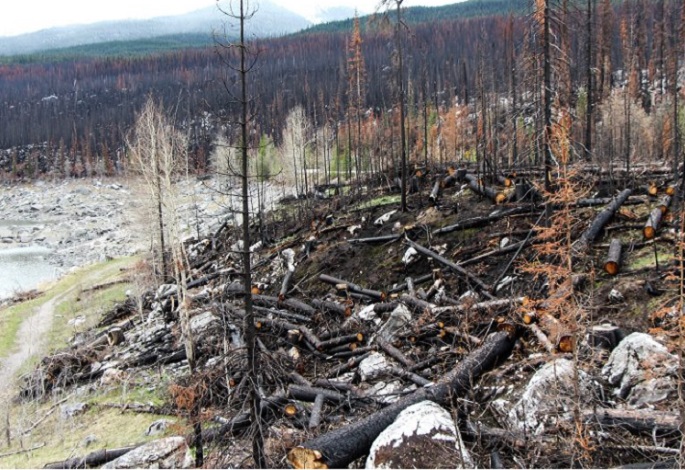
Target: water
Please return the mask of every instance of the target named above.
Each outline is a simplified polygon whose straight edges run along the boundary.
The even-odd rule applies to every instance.
[[[50,249],[35,246],[16,248],[0,249],[0,299],[9,297],[18,292],[36,288],[42,283],[55,279],[57,275],[56,268],[49,264]]]

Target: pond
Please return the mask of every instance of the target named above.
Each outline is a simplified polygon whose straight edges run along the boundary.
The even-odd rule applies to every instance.
[[[37,246],[30,246],[16,248],[0,249],[0,299],[7,298],[18,292],[36,288],[42,283],[55,279],[58,274],[56,268],[49,263],[49,257],[51,250]]]

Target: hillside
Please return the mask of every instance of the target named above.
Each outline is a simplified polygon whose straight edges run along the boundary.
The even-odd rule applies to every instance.
[[[112,43],[116,43],[115,55],[140,53],[141,48],[151,43],[155,44],[154,38],[160,38],[156,48],[145,49],[150,52],[157,50],[163,45],[169,50],[173,40],[173,48],[182,48],[198,44],[197,38],[204,36],[203,45],[212,44],[212,34],[216,32],[229,38],[237,35],[237,21],[226,16],[213,5],[186,14],[142,20],[124,20],[53,28],[11,37],[4,37],[0,43],[0,56],[22,55],[57,49],[73,48],[69,50],[56,52],[61,55],[112,55]],[[267,1],[262,1],[253,21],[247,29],[247,34],[256,37],[270,37],[298,31],[309,25],[308,21],[284,8]],[[92,44],[94,49],[83,47]],[[183,43],[190,38],[190,44]],[[101,46],[106,42],[111,46]]]
[[[683,263],[673,256],[673,231],[682,213],[672,206],[654,238],[644,240],[642,230],[650,212],[658,208],[672,179],[663,167],[639,164],[639,179],[621,178],[605,197],[586,198],[569,192],[555,210],[552,234],[540,224],[543,205],[527,199],[496,204],[467,184],[469,172],[441,172],[424,177],[409,199],[410,211],[398,212],[398,190],[370,182],[338,195],[332,186],[322,200],[282,200],[276,211],[263,214],[262,224],[253,226],[254,250],[254,307],[257,317],[264,430],[269,468],[318,464],[363,469],[372,442],[382,430],[412,417],[399,411],[429,400],[441,406],[421,412],[422,426],[446,412],[450,425],[435,439],[423,435],[417,449],[411,439],[398,439],[390,456],[372,451],[370,461],[390,459],[391,468],[455,466],[464,460],[480,468],[565,468],[579,465],[601,468],[630,464],[671,464],[680,441],[676,377],[678,339],[677,306]],[[245,406],[248,395],[242,322],[244,318],[240,264],[235,252],[237,227],[221,227],[218,231],[187,242],[190,327],[196,341],[198,370],[189,377],[176,286],[153,284],[141,296],[132,296],[101,313],[82,312],[93,328],[78,331],[63,348],[60,344],[19,382],[24,405],[15,404],[10,415],[11,436],[38,422],[21,440],[1,448],[0,461],[32,467],[68,465],[63,459],[87,457],[100,464],[126,453],[139,467],[156,458],[153,446],[174,446],[164,457],[187,469],[195,464],[189,449],[197,443],[197,422],[201,423],[204,464],[213,467],[253,467]],[[620,200],[619,208],[584,249],[578,245],[600,214]],[[618,239],[624,250],[617,275],[603,270],[610,239]],[[574,185],[591,185],[600,168],[583,165],[570,169]],[[95,287],[78,290],[79,300],[70,302],[70,317],[82,314],[77,303],[98,295]],[[119,283],[145,279],[143,264],[123,272]],[[570,270],[563,260],[572,252],[563,242],[569,235],[577,248]],[[516,184],[540,186],[539,175],[517,176]],[[653,197],[644,190],[649,179],[665,182]],[[511,196],[513,187],[497,184],[488,186]],[[435,181],[445,183],[435,197],[428,195]],[[444,447],[445,433],[460,444]],[[203,411],[198,419],[192,416],[194,404]],[[56,426],[71,432],[50,433]],[[424,451],[440,442],[434,453]]]
[[[432,23],[449,20],[496,16],[505,16],[510,14],[519,15],[525,13],[530,4],[525,0],[468,0],[461,2],[443,6],[431,7],[409,7],[404,9],[404,21],[409,25],[417,25],[423,23]],[[353,26],[353,19],[349,18],[344,20],[332,21],[310,26],[297,34],[347,32],[351,31]],[[380,22],[380,17],[385,13],[380,11],[372,15],[362,15],[359,19],[364,28],[369,28]],[[394,15],[394,10],[390,9],[390,16]]]

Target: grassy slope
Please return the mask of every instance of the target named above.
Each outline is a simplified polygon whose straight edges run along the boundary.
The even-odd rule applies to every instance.
[[[79,396],[58,394],[46,400],[20,404],[10,402],[10,397],[4,397],[0,402],[0,421],[4,424],[9,416],[12,432],[12,441],[8,447],[4,433],[0,446],[0,455],[41,445],[39,449],[0,458],[0,468],[39,468],[49,462],[84,455],[97,449],[120,447],[153,439],[157,437],[145,436],[144,432],[151,423],[161,417],[153,414],[132,414],[93,406],[85,413],[72,418],[61,418],[59,404],[66,398],[66,403],[85,402],[91,404],[137,402],[161,404],[161,394],[164,387],[149,387],[132,379],[110,387],[91,390]],[[68,339],[77,331],[83,331],[97,323],[102,313],[115,302],[123,299],[131,284],[127,282],[119,283],[98,290],[89,290],[93,286],[122,279],[122,269],[132,267],[137,258],[123,258],[87,267],[65,277],[46,289],[44,293],[35,299],[0,310],[0,356],[8,354],[13,346],[15,336],[22,319],[51,298],[67,293],[56,307],[53,324],[48,336],[51,349],[65,346]],[[43,417],[41,424],[20,439],[18,430],[28,428]],[[77,327],[70,325],[69,320],[82,315],[86,321]],[[24,372],[34,366],[40,356],[36,355],[23,367]],[[88,436],[95,437],[96,441],[86,446]],[[159,382],[166,382],[162,376]]]

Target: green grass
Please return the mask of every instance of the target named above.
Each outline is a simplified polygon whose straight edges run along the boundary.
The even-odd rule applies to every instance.
[[[11,306],[4,309],[0,310],[0,357],[7,357],[15,346],[15,339],[19,329],[24,319],[28,317],[43,303],[48,299],[44,294],[35,299]]]
[[[62,346],[74,332],[69,330],[67,312],[74,316],[74,312],[79,310],[76,299],[83,290],[94,285],[106,282],[120,275],[120,269],[132,265],[137,258],[129,257],[92,265],[81,269],[62,278],[46,288],[44,292],[34,299],[11,306],[0,310],[0,357],[4,357],[11,353],[16,346],[16,337],[22,322],[31,315],[43,304],[60,295],[64,295],[63,299],[56,307],[56,316],[48,336],[49,344],[54,347]],[[89,308],[84,309],[84,313],[93,325],[96,321],[95,317],[100,314],[117,299],[123,299],[126,285],[122,284],[98,291],[94,291],[91,296],[93,301]]]
[[[397,194],[398,195],[386,195],[373,199],[366,201],[351,209],[352,210],[361,210],[373,208],[388,205],[401,203],[401,195]]]
[[[46,420],[29,434],[23,437],[21,444],[24,449],[43,444],[44,446],[31,452],[0,458],[0,468],[41,468],[47,463],[84,455],[99,449],[112,449],[145,442],[165,436],[164,435],[146,436],[145,432],[151,423],[161,418],[174,419],[165,416],[137,413],[122,413],[118,410],[94,407],[82,414],[71,418],[61,418],[59,405]],[[38,419],[48,413],[51,403],[44,403],[40,406],[32,406],[26,405],[22,408],[14,407],[11,413],[21,413],[26,423]],[[21,449],[17,438],[10,448],[5,445],[0,449],[1,454]],[[87,447],[85,441],[89,435],[97,439]],[[172,435],[173,431],[167,430],[165,435]]]
[[[148,426],[158,418],[175,419],[171,417],[140,413],[123,413],[119,410],[96,406],[107,403],[126,403],[137,402],[159,406],[164,404],[169,377],[162,375],[151,379],[138,376],[130,376],[119,384],[76,395],[71,390],[67,403],[85,402],[93,406],[85,413],[72,418],[61,418],[59,405],[50,411],[55,403],[66,396],[58,395],[45,400],[17,404],[3,398],[0,403],[0,417],[3,423],[8,413],[14,436],[9,447],[3,438],[0,442],[0,454],[7,453],[44,444],[33,451],[0,458],[0,468],[40,468],[47,463],[85,455],[98,449],[122,447],[155,439],[161,436],[144,436]],[[57,296],[62,296],[55,309],[55,318],[51,329],[48,334],[51,348],[63,347],[76,330],[67,322],[78,315],[83,315],[87,321],[77,328],[82,331],[97,323],[102,313],[115,302],[122,300],[131,283],[119,283],[96,290],[90,290],[93,286],[121,279],[122,275],[121,269],[132,265],[138,260],[134,257],[118,259],[84,268],[56,282],[36,299],[2,310],[0,316],[3,327],[0,336],[7,353],[12,349],[20,321],[45,302]],[[29,433],[19,437],[19,430],[25,429],[47,415],[46,419]],[[23,367],[24,372],[35,365],[39,356],[33,356]],[[85,441],[87,436],[94,436],[97,440],[86,448]],[[167,430],[166,435],[179,434],[183,428]]]

